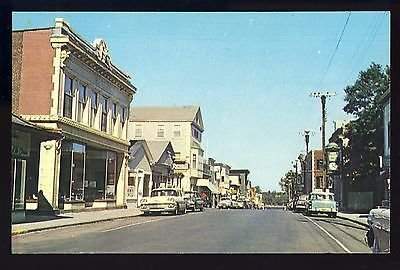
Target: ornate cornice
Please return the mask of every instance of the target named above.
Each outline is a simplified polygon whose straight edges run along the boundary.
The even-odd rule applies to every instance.
[[[51,43],[54,48],[62,48],[63,50],[61,57],[61,66],[65,67],[64,61],[69,55],[70,52],[78,59],[87,65],[97,73],[99,74],[116,85],[123,91],[132,96],[136,93],[136,89],[130,81],[130,76],[124,73],[111,62],[106,43],[101,39],[96,39],[93,44],[89,44],[71,29],[67,23],[62,19],[56,19],[56,28],[53,29],[53,33],[50,39]]]

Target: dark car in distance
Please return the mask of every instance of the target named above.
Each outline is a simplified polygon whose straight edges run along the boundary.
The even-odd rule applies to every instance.
[[[203,211],[204,209],[204,202],[199,193],[200,192],[194,191],[187,191],[185,192],[184,193],[184,198],[186,202],[187,208],[188,210],[192,210],[194,212],[197,210]]]

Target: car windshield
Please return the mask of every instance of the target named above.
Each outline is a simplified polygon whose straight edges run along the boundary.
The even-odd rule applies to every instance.
[[[177,192],[174,190],[153,190],[151,193],[151,197],[166,196],[177,196]]]

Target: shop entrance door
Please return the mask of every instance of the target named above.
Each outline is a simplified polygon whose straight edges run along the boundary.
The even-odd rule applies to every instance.
[[[147,197],[151,194],[149,194],[149,189],[150,175],[146,174],[144,175],[143,190],[143,197]]]
[[[23,210],[24,208],[25,201],[24,197],[25,193],[25,187],[26,165],[26,160],[18,159],[12,159],[11,168],[12,176],[12,210]]]

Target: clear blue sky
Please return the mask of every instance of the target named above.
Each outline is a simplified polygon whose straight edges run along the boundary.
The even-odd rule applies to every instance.
[[[271,190],[280,191],[279,180],[292,167],[291,163],[305,148],[304,138],[298,134],[305,129],[311,129],[316,133],[310,139],[310,149],[321,149],[321,109],[320,100],[309,96],[312,91],[337,92],[336,96],[327,101],[326,141],[330,136],[333,128],[333,120],[350,119],[343,111],[345,86],[353,84],[360,70],[364,70],[373,62],[383,65],[390,65],[390,12],[352,12],[345,28],[348,12],[254,13],[250,12],[236,13],[89,13],[36,13],[13,13],[13,30],[54,26],[55,17],[65,18],[76,32],[89,42],[102,37],[108,45],[112,62],[132,76],[132,81],[138,90],[131,106],[159,105],[164,106],[197,105],[201,106],[205,130],[203,137],[203,147],[206,151],[205,155],[227,164],[236,169],[249,169],[253,185],[259,185],[264,191]],[[328,65],[344,28],[343,36],[329,68]]]

